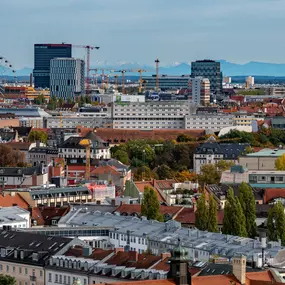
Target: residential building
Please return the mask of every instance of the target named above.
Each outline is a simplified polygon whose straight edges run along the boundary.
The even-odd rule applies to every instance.
[[[232,78],[228,76],[224,76],[223,79],[223,83],[226,84],[231,84],[232,82]]]
[[[221,95],[223,91],[222,87],[223,77],[221,70],[220,63],[212,60],[199,60],[191,63],[191,76],[192,78],[199,77],[208,78],[210,81],[211,93],[218,95]]]
[[[210,137],[210,139],[206,142],[197,147],[194,153],[193,159],[194,167],[194,172],[199,174],[202,166],[208,164],[215,164],[222,160],[225,160],[230,162],[237,163],[240,155],[244,154],[247,147],[249,147],[249,144],[233,143],[218,143],[214,137]]]
[[[224,209],[228,192],[230,188],[233,189],[234,193],[236,197],[239,196],[240,191],[239,190],[239,184],[230,184],[232,185],[226,184],[221,184],[217,185],[215,184],[211,184],[213,185],[208,185],[204,188],[208,193],[213,195],[213,196],[216,200],[220,208],[220,209]],[[254,196],[256,205],[262,205],[263,203],[263,199],[264,191],[263,189],[250,187]]]
[[[239,184],[243,182],[249,183],[253,187],[258,188],[256,187],[263,188],[285,188],[285,171],[280,171],[252,170],[248,170],[247,168],[237,165],[232,167],[230,168],[232,169],[222,172],[221,183],[228,184]]]
[[[284,96],[285,94],[285,87],[283,86],[271,86],[267,88],[265,88],[265,94],[272,95],[280,95]]]
[[[67,58],[71,58],[72,50],[72,46],[69,44],[34,44],[34,68],[33,72],[35,88],[50,88],[50,63],[52,59],[60,57]]]
[[[15,278],[17,285],[45,285],[45,266],[48,259],[52,256],[57,255],[61,255],[74,245],[89,246],[78,239],[72,239],[60,237],[52,237],[36,234],[32,234],[28,232],[1,230],[0,235],[1,252],[0,261],[0,270],[1,274],[8,275]]]
[[[210,103],[210,83],[209,79],[201,77],[197,77],[193,78],[190,78],[188,84],[189,95],[188,99],[189,99],[191,103],[205,105]]]
[[[276,160],[280,157],[285,154],[285,150],[283,149],[266,149],[266,148],[256,152],[247,154],[239,157],[238,161],[239,165],[243,166],[249,170],[257,170],[274,171],[276,170],[275,165]]]
[[[217,132],[224,128],[233,126],[233,120],[234,116],[230,114],[225,114],[219,113],[217,114],[194,114],[185,116],[185,128],[188,129],[203,129],[207,131],[216,132]]]
[[[0,167],[0,183],[2,186],[2,188],[28,187],[32,186],[36,186],[40,185],[45,184],[48,182],[48,176],[47,169],[41,166],[42,165],[36,165],[38,166],[26,167]]]
[[[49,147],[34,147],[29,150],[28,160],[31,165],[36,165],[39,163],[43,163],[41,164],[47,165],[58,157],[58,150],[57,148]]]
[[[176,90],[182,88],[187,88],[190,75],[173,76],[163,75],[159,75],[159,89],[162,90]],[[155,90],[156,88],[156,75],[151,75],[153,76],[143,76],[143,81],[147,82],[146,83],[146,89],[149,90]]]
[[[273,117],[271,120],[271,124],[272,128],[280,129],[284,130],[285,128],[285,117],[281,117],[277,116],[279,117]]]
[[[147,250],[151,250],[153,254],[158,255],[164,252],[168,252],[177,246],[178,238],[182,242],[183,248],[185,246],[187,259],[199,261],[208,261],[211,257],[216,256],[231,258],[237,254],[243,254],[250,260],[254,260],[257,267],[261,267],[262,263],[261,252],[261,242],[254,239],[239,237],[217,233],[204,232],[196,229],[182,228],[180,223],[172,220],[165,223],[161,223],[156,221],[135,217],[115,215],[94,211],[85,206],[77,207],[76,210],[71,209],[69,213],[60,219],[58,226],[68,229],[72,227],[82,227],[82,229],[96,226],[96,229],[104,229],[109,231],[109,236],[108,241],[116,248],[121,247],[130,248],[141,253]],[[278,242],[269,242],[264,250],[265,257],[267,260],[268,264],[274,264],[277,254],[285,251]]]
[[[64,158],[86,158],[86,148],[79,143],[84,139],[87,139],[91,141],[91,158],[94,159],[109,159],[111,158],[110,149],[109,143],[101,139],[96,133],[91,131],[86,136],[82,137],[71,137],[58,146],[58,151],[59,157]]]
[[[31,221],[30,212],[21,208],[17,206],[13,206],[11,207],[1,207],[0,210],[0,228],[2,229],[6,227],[15,228],[29,228],[31,225]]]
[[[75,101],[75,98],[84,94],[85,93],[84,78],[85,78],[84,71],[84,61],[80,59],[70,58],[55,58],[50,60],[50,95],[58,98],[62,98],[64,100],[71,99]]]
[[[180,129],[185,129],[185,116],[190,115],[190,105],[189,101],[161,101],[157,102],[133,103],[113,103],[113,128],[116,129]]]
[[[233,118],[233,125],[236,126],[252,126],[253,121],[256,121],[257,119],[254,115],[255,114],[249,114],[245,111],[241,111],[239,112],[233,113],[234,117]],[[263,118],[258,118],[258,121],[259,120],[263,120]]]
[[[0,128],[15,127],[19,127],[20,123],[19,122],[19,118],[17,118],[16,119],[15,114],[11,113],[6,113],[8,114],[0,114]]]
[[[43,118],[39,117],[22,117],[20,118],[19,119],[19,126],[22,127],[26,127],[39,128],[43,128],[44,126],[44,122]]]

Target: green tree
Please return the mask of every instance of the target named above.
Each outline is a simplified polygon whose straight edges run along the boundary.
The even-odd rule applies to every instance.
[[[212,184],[216,184],[220,182],[221,177],[221,173],[219,172],[215,164],[206,164],[201,166],[200,173],[198,176],[198,179],[200,183]]]
[[[129,160],[128,153],[125,151],[119,149],[111,156],[114,158],[118,160],[124,164],[129,164]]]
[[[208,214],[208,221],[207,230],[210,232],[218,232],[218,216],[217,207],[217,203],[214,198],[213,195],[210,195],[209,199]]]
[[[57,107],[57,98],[54,96],[53,95],[50,99],[48,104],[47,107],[49,110],[55,110]]]
[[[233,189],[230,188],[227,195],[227,200],[225,205],[224,212],[223,228],[222,230],[223,234],[227,234],[245,237],[247,236],[246,227],[246,223],[244,213],[242,212],[242,208],[240,204],[239,199],[234,196],[234,194]]]
[[[144,165],[134,170],[134,180],[138,181],[147,180],[151,180],[153,178],[157,179],[158,178],[156,174],[152,172],[150,168],[148,166]]]
[[[183,134],[182,134],[178,136],[176,140],[178,141],[176,142],[190,142],[195,141],[197,140],[193,137],[189,135]]]
[[[33,130],[29,133],[28,140],[30,142],[34,142],[39,141],[46,144],[48,139],[48,134],[46,132],[38,130]]]
[[[197,201],[197,209],[195,213],[195,225],[197,229],[202,230],[204,231],[208,229],[208,210],[205,193],[202,193],[202,194]]]
[[[246,224],[246,228],[248,236],[254,238],[256,235],[256,207],[255,198],[253,192],[251,188],[247,183],[243,182],[242,182],[239,187],[239,199],[242,209],[243,212],[245,216]]]
[[[37,105],[43,105],[45,102],[45,98],[43,94],[38,95],[34,100],[34,103]]]
[[[228,170],[235,164],[231,161],[221,160],[217,162],[216,165],[217,169],[221,172],[226,171],[224,170]]]
[[[165,180],[163,179],[169,179],[174,177],[174,174],[170,167],[164,164],[160,165],[162,166],[157,167],[156,172],[157,176],[158,174],[159,179]]]
[[[277,158],[275,162],[275,166],[276,170],[283,171],[285,170],[285,154],[283,154],[283,155]]]
[[[0,284],[3,285],[16,285],[16,280],[15,278],[8,275],[6,275],[0,274]]]
[[[281,202],[279,201],[269,210],[267,222],[267,227],[269,240],[274,241],[282,240],[281,241],[283,246],[285,243],[285,219],[284,208]]]
[[[151,188],[146,186],[144,189],[143,200],[142,199],[141,210],[141,214],[149,219],[157,220],[159,221],[163,221],[163,217],[160,212],[160,205],[156,192]]]

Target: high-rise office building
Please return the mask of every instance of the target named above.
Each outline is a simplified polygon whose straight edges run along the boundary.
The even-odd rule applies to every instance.
[[[61,57],[67,58],[71,58],[72,54],[72,44],[34,44],[34,68],[33,72],[34,80],[35,87],[48,88],[50,87],[50,63],[51,59]]]
[[[72,99],[85,93],[84,78],[84,61],[80,59],[70,58],[53,58],[50,63],[50,92],[51,96],[55,96],[55,97],[64,99],[65,100],[69,98]]]
[[[197,60],[199,61],[192,62],[191,65],[191,78],[200,77],[208,78],[210,80],[210,84],[211,92],[212,93],[216,95],[222,95],[223,90],[222,89],[223,76],[220,67],[220,63],[212,60]]]
[[[245,84],[245,88],[248,88],[246,89],[251,88],[254,86],[254,77],[250,76],[248,76],[247,78],[246,76]]]
[[[210,83],[209,79],[201,77],[197,77],[195,78],[190,78],[188,84],[189,95],[188,99],[189,99],[191,103],[206,105],[206,104],[210,103]]]

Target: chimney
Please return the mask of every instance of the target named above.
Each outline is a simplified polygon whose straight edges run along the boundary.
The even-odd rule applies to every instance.
[[[161,253],[161,261],[166,260],[166,259],[171,257],[171,253],[169,252],[163,252],[165,253]]]
[[[114,249],[114,253],[117,254],[119,252],[124,252],[124,248],[120,247],[121,248],[116,248]]]
[[[234,275],[238,280],[241,284],[241,285],[245,285],[246,283],[246,257],[242,255],[238,257],[233,257],[232,260],[232,270]]]

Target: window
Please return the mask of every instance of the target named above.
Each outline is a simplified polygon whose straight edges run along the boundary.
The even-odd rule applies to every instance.
[[[19,267],[19,274],[22,274],[22,269],[23,268]]]
[[[44,271],[40,270],[40,277],[43,277],[43,272]]]
[[[0,271],[3,271],[3,266],[4,265],[0,264]]]
[[[15,273],[15,266],[13,266],[13,273]]]
[[[59,282],[61,285],[62,281],[62,275],[59,275]]]
[[[9,265],[6,265],[6,271],[9,272]]]
[[[58,274],[55,274],[55,283],[58,283]]]
[[[48,276],[48,281],[51,282],[52,282],[52,274],[50,272]]]
[[[25,275],[29,274],[28,273],[28,269],[26,267],[25,269]]]

